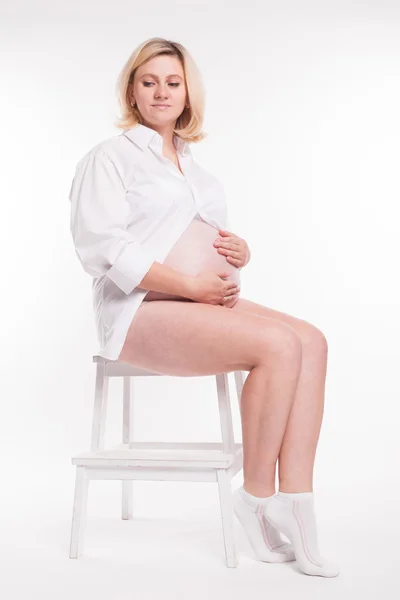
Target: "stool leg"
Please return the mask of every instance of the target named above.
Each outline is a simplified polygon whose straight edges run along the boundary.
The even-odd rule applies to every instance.
[[[228,374],[226,373],[215,375],[216,380],[219,410],[223,452],[234,454],[235,450],[235,446],[231,407],[229,388]]]
[[[241,412],[241,401],[242,391],[244,383],[244,378],[243,371],[235,371],[234,374],[236,389],[239,406],[240,414]]]
[[[219,492],[223,534],[224,541],[226,566],[232,568],[236,568],[238,565],[238,559],[235,540],[234,519],[234,510],[232,493],[230,479],[226,469],[217,469],[217,476]]]
[[[128,520],[132,519],[133,515],[133,480],[122,480],[122,520]]]
[[[76,469],[76,475],[74,501],[70,545],[70,558],[77,558],[84,553],[84,537],[86,525],[87,506],[87,502],[89,479],[85,467],[77,466]]]
[[[123,443],[128,445],[132,441],[133,435],[131,417],[132,419],[131,384],[131,376],[123,376]],[[133,513],[133,480],[122,480],[122,520],[128,520],[132,519]]]
[[[105,365],[98,362],[96,372],[95,393],[92,426],[91,451],[102,450],[104,449],[105,437],[105,426],[108,396],[108,385],[109,379],[105,371]]]

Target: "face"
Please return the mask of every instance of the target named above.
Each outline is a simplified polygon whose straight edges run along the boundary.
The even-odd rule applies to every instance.
[[[188,104],[186,86],[182,64],[177,57],[168,55],[161,55],[155,57],[139,67],[135,73],[133,85],[130,91],[131,102],[136,101],[136,107],[141,113],[143,124],[150,127],[155,126],[159,127],[170,124],[174,126],[177,119],[185,108],[185,104]],[[168,105],[163,108],[154,106],[158,104]]]

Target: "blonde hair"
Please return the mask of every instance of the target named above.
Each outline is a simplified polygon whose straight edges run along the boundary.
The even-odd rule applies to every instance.
[[[147,40],[136,48],[128,59],[118,77],[116,87],[117,96],[121,109],[121,117],[113,124],[120,129],[129,129],[141,122],[141,116],[136,106],[132,108],[128,92],[130,86],[133,82],[136,69],[156,56],[166,54],[177,57],[181,62],[184,73],[190,107],[184,109],[176,121],[174,131],[176,135],[185,141],[192,142],[199,142],[208,135],[201,130],[203,125],[205,106],[205,91],[201,75],[194,61],[183,45],[160,37],[154,37]]]

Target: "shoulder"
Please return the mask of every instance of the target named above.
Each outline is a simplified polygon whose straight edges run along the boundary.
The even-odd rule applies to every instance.
[[[133,146],[122,132],[121,133],[102,140],[86,151],[84,155],[78,160],[77,167],[83,166],[90,162],[98,162],[106,164],[109,162],[113,162],[117,166],[122,165],[123,164],[128,152],[131,152],[135,150]]]

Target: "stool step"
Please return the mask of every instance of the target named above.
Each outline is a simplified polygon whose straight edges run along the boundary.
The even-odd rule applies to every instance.
[[[127,444],[121,444],[108,449],[81,453],[71,458],[72,465],[92,467],[130,467],[145,466],[164,467],[189,467],[226,468],[233,464],[242,453],[242,443],[234,443],[234,453],[224,452],[222,443],[218,442],[201,443],[193,442],[131,442]]]

